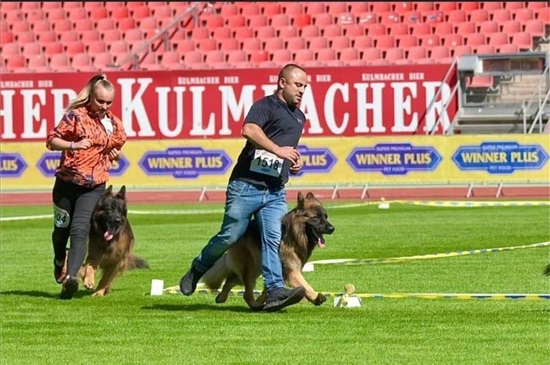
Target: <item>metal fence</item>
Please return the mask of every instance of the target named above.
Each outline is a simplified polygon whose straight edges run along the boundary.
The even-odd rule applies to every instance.
[[[550,78],[549,74],[550,56],[548,52],[525,52],[516,54],[473,55],[465,57],[458,66],[458,86],[459,110],[450,130],[451,134],[457,132],[462,133],[466,131],[492,133],[542,133],[545,125],[550,117]]]

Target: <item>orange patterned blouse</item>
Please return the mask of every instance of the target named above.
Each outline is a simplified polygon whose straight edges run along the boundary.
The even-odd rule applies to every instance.
[[[126,141],[126,134],[121,120],[109,111],[105,114],[112,122],[112,134],[107,133],[111,128],[105,128],[100,119],[92,114],[88,107],[81,107],[66,112],[60,122],[48,135],[46,145],[47,149],[52,150],[50,142],[53,138],[57,137],[67,141],[75,142],[87,138],[92,141],[92,145],[89,149],[73,151],[68,150],[62,151],[60,163],[55,175],[66,182],[88,187],[94,187],[106,182],[109,178],[109,168],[113,165],[108,153],[114,148],[120,150]]]

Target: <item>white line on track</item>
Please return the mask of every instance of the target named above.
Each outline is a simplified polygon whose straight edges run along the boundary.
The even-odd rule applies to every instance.
[[[223,209],[212,209],[208,210],[194,209],[190,209],[186,210],[129,210],[129,214],[144,215],[181,215],[202,214],[208,214],[223,213]]]
[[[51,214],[47,214],[49,215],[42,215],[26,216],[6,217],[0,217],[0,222],[8,221],[12,221],[31,220],[35,220],[40,219],[51,218],[54,216]]]
[[[209,214],[214,214],[223,213],[224,209],[184,209],[182,210],[129,210],[129,214],[142,215],[186,215]],[[0,217],[0,222],[15,221],[33,220],[51,218],[54,216],[51,213],[46,215],[32,215],[26,216],[4,217]],[[363,206],[368,205],[368,203],[362,203],[360,204],[350,204],[330,206],[330,209],[334,209],[349,208]]]
[[[184,209],[182,210],[130,210],[129,213],[139,215],[188,215],[211,214],[219,214],[223,213],[223,209]],[[465,207],[471,206],[496,205],[494,206],[504,205],[508,205],[512,206],[516,205],[525,206],[548,205],[548,202],[483,202],[458,202]],[[53,215],[33,215],[30,216],[0,217],[0,222],[15,221],[33,220],[51,218]],[[340,209],[360,207],[379,204],[379,202],[372,202],[353,203],[338,205],[325,205],[329,209]],[[388,201],[388,203],[423,205],[431,202],[418,201]],[[428,205],[434,207],[443,206],[436,204],[430,204]],[[444,205],[448,207],[453,205]]]

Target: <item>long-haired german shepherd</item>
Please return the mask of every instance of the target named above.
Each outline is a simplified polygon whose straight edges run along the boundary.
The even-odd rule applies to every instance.
[[[327,213],[322,205],[310,191],[305,198],[299,191],[297,201],[297,207],[286,214],[282,220],[283,230],[283,236],[280,247],[280,255],[283,266],[283,272],[286,283],[293,288],[303,286],[306,290],[305,297],[315,305],[320,305],[326,301],[325,296],[315,291],[304,278],[302,274],[302,268],[311,256],[313,249],[317,246],[323,248],[325,244],[324,234],[332,234],[336,228],[328,221]],[[243,298],[250,308],[258,310],[262,308],[267,295],[265,289],[256,301],[253,294],[256,280],[261,275],[261,240],[260,233],[257,223],[252,219],[245,233],[215,264],[211,269],[204,274],[201,281],[210,289],[218,289],[225,279],[225,283],[221,292],[216,298],[216,303],[222,303],[226,301],[230,291],[235,285],[244,285],[245,291]]]
[[[105,296],[111,289],[112,283],[117,276],[122,274],[127,270],[138,268],[148,268],[146,261],[136,256],[132,253],[135,242],[134,235],[127,217],[126,189],[124,185],[117,194],[113,193],[111,184],[101,196],[92,214],[87,257],[83,267],[79,270],[79,275],[88,290],[93,290],[95,285],[95,275],[98,269],[102,269],[102,277],[93,296]]]

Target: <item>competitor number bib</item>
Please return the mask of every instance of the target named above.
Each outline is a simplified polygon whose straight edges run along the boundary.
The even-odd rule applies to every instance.
[[[250,167],[250,171],[276,177],[280,176],[282,170],[283,164],[283,159],[267,151],[257,149],[255,152],[254,158],[251,163]]]

